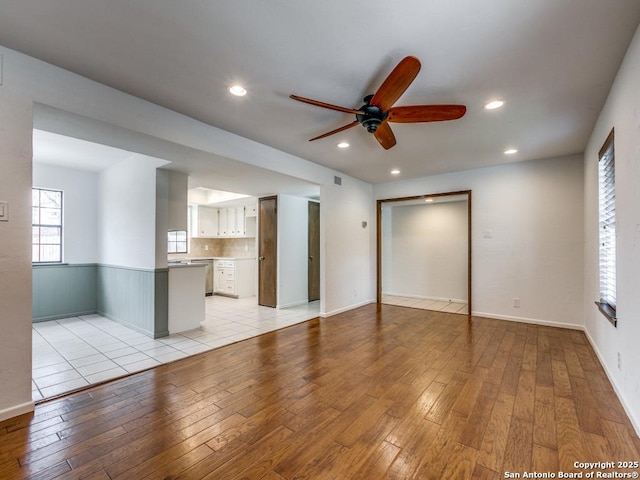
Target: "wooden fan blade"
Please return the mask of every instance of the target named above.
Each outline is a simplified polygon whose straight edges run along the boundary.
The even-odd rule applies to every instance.
[[[391,148],[396,144],[396,140],[393,132],[390,126],[387,122],[382,122],[374,133],[375,137],[383,148],[387,150]]]
[[[352,109],[334,105],[314,100],[294,95],[290,95],[290,98],[305,103],[325,108],[346,113],[357,114],[363,113],[359,110]]]
[[[384,112],[390,109],[393,105],[401,96],[413,81],[417,75],[421,67],[420,61],[416,57],[408,56],[403,59],[394,69],[384,81],[372,98],[370,102],[371,105],[376,105]]]
[[[467,108],[463,105],[416,105],[412,106],[406,106],[394,107],[389,110],[387,120],[389,122],[403,123],[424,122],[455,120],[464,116]]]
[[[327,137],[328,136],[335,134],[353,127],[354,126],[360,123],[356,119],[356,121],[344,126],[311,139],[308,141],[312,141]]]

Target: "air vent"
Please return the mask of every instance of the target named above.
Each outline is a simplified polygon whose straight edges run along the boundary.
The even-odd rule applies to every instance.
[[[342,183],[342,178],[338,176],[334,176],[334,184],[339,185],[343,184]]]

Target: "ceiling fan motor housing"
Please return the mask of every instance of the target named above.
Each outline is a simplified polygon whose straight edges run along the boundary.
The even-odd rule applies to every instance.
[[[366,128],[369,133],[374,133],[382,122],[387,118],[388,112],[382,112],[378,106],[369,104],[370,101],[373,95],[368,95],[363,99],[366,103],[359,110],[363,113],[356,115],[357,120]]]

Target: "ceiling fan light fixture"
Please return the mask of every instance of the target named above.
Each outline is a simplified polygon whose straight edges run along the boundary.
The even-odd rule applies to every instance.
[[[504,101],[500,100],[494,100],[485,104],[484,107],[485,109],[490,110],[498,109],[504,105]]]
[[[349,143],[345,142],[341,142],[337,144],[337,147],[341,149],[345,149],[349,147],[350,145]]]
[[[232,95],[241,97],[246,95],[247,94],[247,90],[243,87],[240,85],[236,84],[229,86],[228,90]]]

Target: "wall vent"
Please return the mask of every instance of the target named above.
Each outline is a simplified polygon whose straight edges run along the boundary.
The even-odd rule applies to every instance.
[[[334,176],[334,184],[339,185],[343,184],[342,183],[342,178],[338,176]]]

